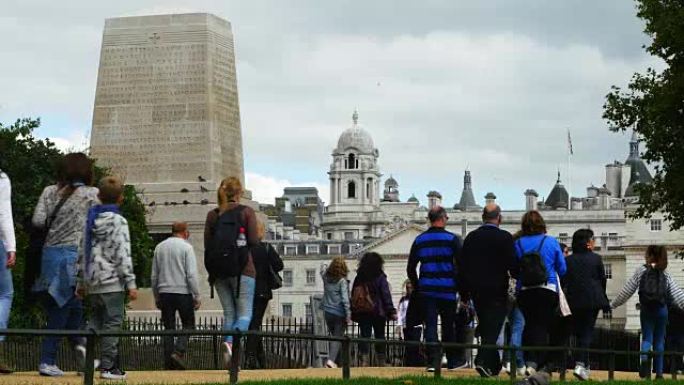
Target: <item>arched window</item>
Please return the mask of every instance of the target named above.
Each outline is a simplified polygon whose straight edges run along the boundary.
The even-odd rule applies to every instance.
[[[347,164],[349,169],[354,169],[358,168],[358,160],[356,159],[355,154],[351,153],[353,154],[349,154]]]
[[[371,199],[372,180],[371,178],[368,178],[366,184],[366,199]]]
[[[348,183],[348,198],[356,198],[356,187],[355,182],[352,181]]]

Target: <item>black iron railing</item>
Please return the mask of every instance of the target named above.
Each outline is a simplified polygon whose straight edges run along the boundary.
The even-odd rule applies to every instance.
[[[229,371],[230,384],[237,384],[239,369],[242,359],[243,341],[249,336],[277,339],[285,341],[296,339],[312,343],[317,341],[336,342],[341,343],[341,377],[346,380],[350,378],[352,346],[359,344],[383,344],[390,346],[406,347],[411,346],[435,350],[438,357],[441,357],[444,351],[449,348],[478,350],[491,349],[510,353],[510,357],[514,357],[517,351],[533,352],[559,353],[564,354],[587,352],[595,355],[607,356],[609,364],[608,371],[608,381],[614,380],[616,357],[645,355],[651,358],[660,355],[672,357],[673,366],[677,357],[682,357],[684,352],[667,351],[660,353],[605,349],[588,349],[573,347],[523,347],[450,343],[430,343],[417,341],[389,340],[381,340],[362,338],[324,336],[311,334],[296,334],[280,332],[250,331],[246,332],[215,330],[142,330],[133,331],[127,330],[116,331],[79,330],[17,329],[0,329],[0,335],[31,338],[51,336],[62,337],[85,337],[87,352],[83,378],[85,385],[93,385],[95,370],[94,366],[96,350],[96,342],[98,338],[111,336],[122,337],[147,338],[155,337],[160,338],[171,336],[210,337],[217,340],[227,335],[233,336],[233,351],[232,360]],[[510,380],[513,384],[516,380],[516,360],[511,360]],[[436,365],[434,375],[437,379],[441,377],[441,365]],[[677,370],[671,370],[672,379],[677,380]],[[213,352],[214,357],[218,357],[217,352]]]

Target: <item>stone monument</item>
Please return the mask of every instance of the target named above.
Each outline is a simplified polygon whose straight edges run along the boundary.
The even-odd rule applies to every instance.
[[[216,189],[220,181],[227,176],[238,176],[244,183],[243,154],[233,38],[229,22],[211,14],[198,13],[114,18],[105,20],[94,108],[90,148],[92,156],[101,164],[109,167],[129,184],[136,185],[149,209],[147,227],[161,238],[170,232],[171,223],[177,220],[188,221],[192,235],[191,240],[198,258],[198,269],[204,298],[203,309],[214,314],[220,307],[217,301],[208,301],[209,288],[203,263],[203,233],[206,214],[216,205]],[[155,310],[152,298],[148,294],[132,305],[140,312]]]

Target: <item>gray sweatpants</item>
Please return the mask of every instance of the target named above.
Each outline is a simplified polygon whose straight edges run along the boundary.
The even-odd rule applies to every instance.
[[[124,306],[125,292],[111,292],[113,293],[91,294],[88,297],[90,308],[89,326],[97,330],[106,331],[112,331],[121,330],[124,316]],[[105,369],[112,369],[117,361],[118,349],[118,337],[101,337],[101,359],[100,368]]]

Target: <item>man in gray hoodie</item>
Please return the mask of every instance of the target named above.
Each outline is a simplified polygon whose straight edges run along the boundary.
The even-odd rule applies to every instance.
[[[195,310],[199,309],[201,302],[197,275],[196,257],[192,245],[187,241],[190,235],[187,223],[183,222],[175,222],[172,226],[172,236],[157,245],[155,249],[151,277],[151,283],[157,308],[161,310],[162,320],[166,330],[176,330],[176,311],[181,319],[183,329],[195,329]],[[186,369],[184,355],[187,348],[188,336],[179,336],[174,344],[174,336],[167,336],[164,341],[165,363],[166,369]]]
[[[108,331],[121,330],[123,321],[126,291],[131,302],[137,298],[136,278],[133,269],[129,229],[126,219],[120,214],[119,206],[123,201],[123,184],[119,178],[110,176],[100,180],[98,196],[102,204],[91,207],[88,212],[85,232],[79,252],[79,281],[76,294],[81,298],[87,294],[90,307],[90,315],[89,326],[97,330]],[[126,378],[126,373],[116,365],[118,361],[118,337],[102,337],[101,342],[101,351],[100,374],[103,379],[122,380]]]

